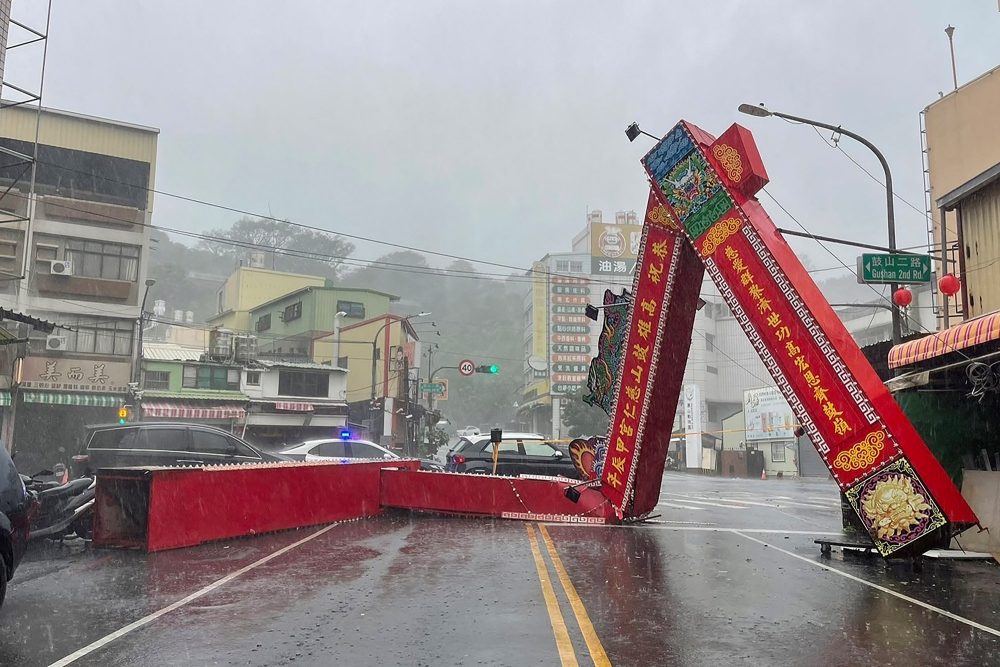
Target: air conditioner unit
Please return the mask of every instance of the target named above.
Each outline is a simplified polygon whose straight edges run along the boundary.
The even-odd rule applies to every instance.
[[[49,335],[46,339],[46,350],[52,350],[61,351],[66,349],[67,345],[67,337],[58,335]]]
[[[73,276],[72,263],[69,259],[63,260],[49,260],[50,266],[50,275],[68,276]]]

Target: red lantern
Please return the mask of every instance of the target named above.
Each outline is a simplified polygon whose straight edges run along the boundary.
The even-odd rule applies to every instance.
[[[893,300],[894,304],[900,307],[907,307],[912,303],[913,295],[910,289],[906,288],[898,288],[893,294]]]
[[[961,284],[958,278],[950,273],[941,277],[939,281],[939,290],[945,295],[949,297],[954,295],[961,289]]]

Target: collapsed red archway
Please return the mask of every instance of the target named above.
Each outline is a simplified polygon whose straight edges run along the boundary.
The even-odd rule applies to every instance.
[[[615,355],[616,374],[603,401],[612,418],[601,475],[601,489],[621,519],[647,516],[657,503],[667,443],[661,434],[671,432],[703,273],[707,271],[883,556],[913,555],[927,549],[942,536],[955,534],[978,522],[976,516],[875,373],[835,313],[754,196],[769,180],[750,132],[736,123],[717,139],[683,120],[641,160],[652,183],[627,322]]]

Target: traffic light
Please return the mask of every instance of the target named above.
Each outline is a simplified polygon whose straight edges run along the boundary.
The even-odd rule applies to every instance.
[[[121,405],[118,410],[118,423],[121,425],[125,425],[129,419],[130,413],[129,406],[125,405]]]
[[[475,372],[477,373],[498,374],[501,368],[496,364],[491,364],[489,365],[480,365],[476,367]]]

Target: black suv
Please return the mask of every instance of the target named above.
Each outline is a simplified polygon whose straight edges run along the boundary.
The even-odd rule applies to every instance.
[[[516,475],[527,474],[551,476],[561,476],[577,479],[581,478],[567,450],[545,440],[542,435],[525,433],[504,433],[498,449],[497,475]],[[492,470],[493,445],[488,434],[463,436],[448,453],[445,467],[447,471],[481,474],[490,474]]]
[[[7,589],[7,583],[13,576],[15,570],[24,554],[29,533],[29,519],[33,501],[28,495],[14,465],[3,444],[0,442],[0,605],[2,605]]]
[[[289,459],[262,451],[228,432],[214,427],[183,423],[140,422],[123,425],[114,424],[87,427],[83,447],[79,455],[73,457],[73,476],[87,475],[101,468],[143,466],[169,466],[275,462]]]

